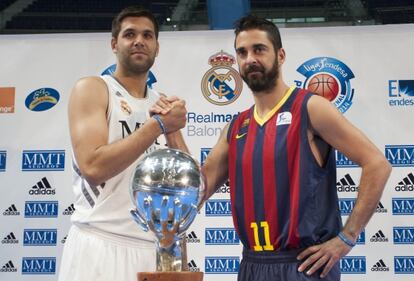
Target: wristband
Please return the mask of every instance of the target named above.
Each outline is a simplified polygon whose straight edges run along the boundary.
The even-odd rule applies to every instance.
[[[161,130],[162,134],[165,134],[166,133],[166,129],[164,124],[159,115],[158,114],[154,114],[153,116],[152,114],[152,118],[154,118],[158,123]]]
[[[347,238],[343,232],[339,232],[338,237],[347,245],[351,247],[353,247],[357,244],[351,240]]]

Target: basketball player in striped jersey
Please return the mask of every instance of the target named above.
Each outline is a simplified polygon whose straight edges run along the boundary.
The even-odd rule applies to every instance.
[[[389,163],[382,154],[364,134],[347,121],[329,101],[306,90],[288,86],[283,80],[282,67],[286,58],[278,29],[272,22],[249,15],[239,20],[236,26],[234,43],[240,74],[253,93],[254,105],[234,118],[226,127],[217,143],[209,154],[203,167],[207,185],[207,198],[229,178],[232,213],[235,227],[244,247],[242,260],[238,277],[239,281],[256,281],[279,280],[285,281],[306,280],[340,280],[339,260],[349,252],[376,208],[391,170]],[[355,206],[345,225],[342,226],[336,189],[336,173],[335,148],[362,167],[359,191]]]
[[[163,97],[146,85],[148,73],[159,51],[158,34],[158,25],[154,16],[148,11],[135,7],[128,7],[119,13],[113,21],[111,47],[117,58],[116,70],[113,75],[81,78],[76,84],[72,92],[69,103],[69,122],[73,153],[73,187],[75,195],[75,211],[71,219],[72,223],[65,245],[60,266],[59,281],[83,281],[90,280],[111,281],[115,280],[136,281],[136,271],[154,271],[156,263],[154,236],[140,229],[130,216],[130,210],[134,208],[129,193],[129,187],[134,169],[140,156],[159,147],[163,139],[171,147],[188,151],[180,131],[186,124],[186,111],[184,102],[176,97]],[[149,114],[157,107],[156,102],[162,105],[168,103],[168,112],[159,111],[163,116]]]

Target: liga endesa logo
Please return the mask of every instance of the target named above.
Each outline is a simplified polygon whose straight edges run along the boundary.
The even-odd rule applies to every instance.
[[[305,76],[305,81],[295,80],[296,85],[324,97],[330,101],[343,113],[347,111],[351,106],[354,95],[354,89],[352,88],[350,80],[355,77],[353,73],[347,65],[337,59],[329,57],[318,57],[308,60],[297,68],[298,72]]]

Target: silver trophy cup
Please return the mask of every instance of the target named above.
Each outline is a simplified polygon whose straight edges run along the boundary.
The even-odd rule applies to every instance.
[[[146,231],[151,231],[156,235],[157,258],[157,271],[181,271],[186,269],[185,233],[197,214],[197,207],[200,203],[204,194],[204,182],[198,164],[191,156],[178,150],[170,149],[161,149],[148,154],[139,161],[133,175],[130,191],[133,202],[136,207],[131,213],[135,221]]]

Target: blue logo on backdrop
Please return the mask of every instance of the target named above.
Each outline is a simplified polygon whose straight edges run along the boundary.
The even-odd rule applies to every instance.
[[[56,218],[58,215],[58,201],[26,201],[25,204],[25,217],[28,218]]]
[[[393,215],[414,215],[414,198],[393,198],[392,201],[392,209]]]
[[[234,228],[206,228],[205,231],[205,244],[208,245],[237,245],[241,242]]]
[[[385,156],[393,167],[407,167],[414,166],[414,145],[386,145],[385,148]]]
[[[414,104],[414,80],[390,80],[388,81],[389,89],[389,105],[392,106],[413,106]]]
[[[206,274],[234,274],[238,273],[239,269],[240,263],[239,257],[205,257],[205,270]]]
[[[334,58],[328,57],[316,57],[307,61],[297,68],[297,71],[306,77],[304,82],[297,80],[294,81],[298,87],[302,87],[312,92],[324,97],[335,104],[335,105],[343,114],[351,107],[354,94],[354,90],[351,86],[350,80],[354,78],[354,74],[346,64]]]
[[[209,200],[206,202],[205,209],[205,216],[231,216],[231,207],[230,200]]]
[[[352,211],[355,204],[355,199],[353,198],[343,198],[338,200],[340,201],[338,202],[341,215],[349,215]]]
[[[4,172],[6,170],[6,166],[7,152],[5,151],[0,151],[0,172]]]
[[[22,274],[31,274],[35,275],[40,274],[55,274],[56,270],[56,258],[54,257],[23,257],[22,262]]]
[[[359,167],[356,163],[349,159],[344,155],[340,152],[336,150],[335,149],[336,161],[336,166],[339,168],[347,167],[345,168]]]
[[[147,80],[147,84],[149,88],[152,88],[152,85],[157,82],[157,80],[154,74],[150,71],[149,71]],[[113,64],[104,70],[101,74],[102,75],[108,75],[112,76],[116,69],[116,64]]]
[[[363,230],[359,235],[356,241],[356,244],[365,244],[365,230]]]
[[[207,156],[211,150],[211,148],[201,148],[200,159],[201,165],[203,165],[207,157]]]
[[[23,235],[23,245],[26,246],[56,246],[57,236],[57,229],[25,229]]]
[[[414,256],[395,256],[394,259],[394,270],[395,274],[414,274]]]
[[[414,244],[414,227],[393,227],[393,238],[394,244]]]
[[[65,150],[27,150],[23,151],[22,162],[22,171],[64,171],[65,165]]]
[[[366,272],[366,260],[365,256],[345,256],[347,257],[343,257],[340,261],[340,270],[342,274],[365,274]]]
[[[58,102],[60,98],[58,91],[52,88],[41,88],[34,91],[28,95],[25,101],[25,104],[28,109],[32,111],[36,111],[38,112],[47,110],[55,106]]]

